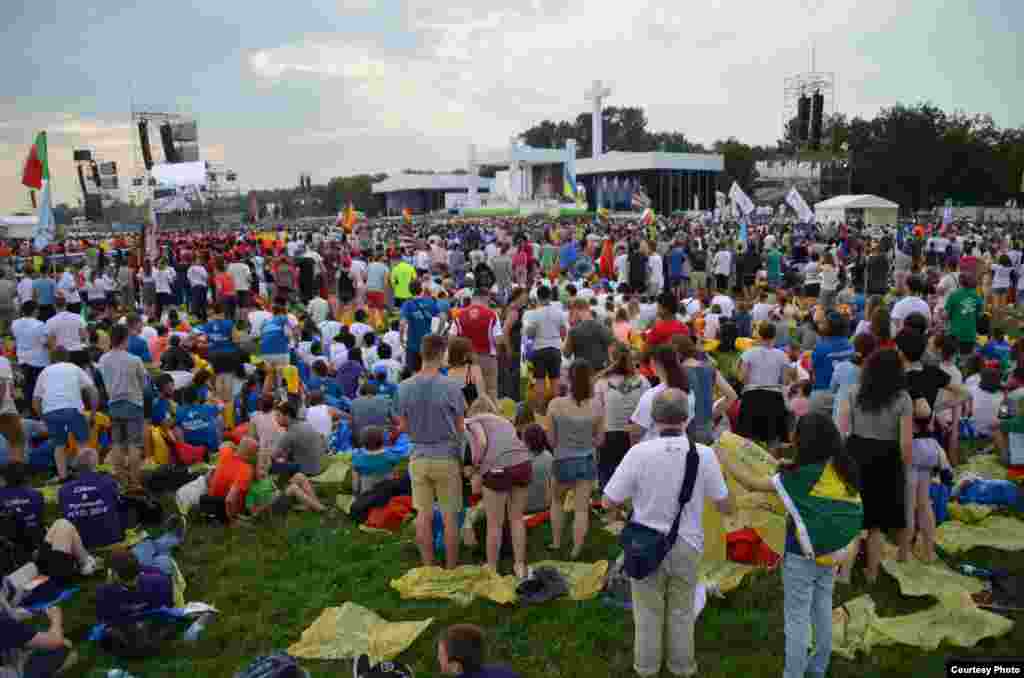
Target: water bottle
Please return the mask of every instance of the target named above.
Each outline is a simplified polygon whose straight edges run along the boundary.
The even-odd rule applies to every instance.
[[[189,626],[184,635],[184,640],[187,642],[193,642],[197,641],[208,624],[211,617],[209,614],[204,614]]]

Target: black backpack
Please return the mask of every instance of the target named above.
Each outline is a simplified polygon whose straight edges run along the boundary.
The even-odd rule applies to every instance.
[[[718,349],[721,352],[732,352],[736,350],[736,341],[738,337],[738,329],[735,320],[728,318],[722,318],[720,321],[720,330],[719,335],[720,343]]]
[[[475,282],[478,289],[489,291],[496,281],[495,276],[490,266],[482,262],[475,268],[474,274]]]

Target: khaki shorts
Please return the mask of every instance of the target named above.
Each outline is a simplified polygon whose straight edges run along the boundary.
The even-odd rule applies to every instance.
[[[413,506],[417,512],[433,515],[433,506],[436,499],[442,513],[454,515],[462,509],[462,481],[461,464],[456,459],[418,458],[410,461],[409,470],[411,477]]]
[[[693,289],[704,289],[707,285],[707,281],[706,272],[690,272],[690,284]]]

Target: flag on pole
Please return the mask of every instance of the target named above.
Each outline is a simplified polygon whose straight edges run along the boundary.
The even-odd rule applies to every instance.
[[[754,211],[754,204],[741,188],[738,183],[734,181],[729,192],[729,196],[733,202],[741,211],[743,215],[747,215]]]
[[[37,135],[33,145],[30,150],[23,169],[22,184],[29,188],[39,190],[43,189],[43,182],[49,180],[47,144],[47,136],[45,131],[41,131]]]
[[[36,250],[42,250],[55,240],[56,234],[56,226],[52,209],[51,200],[50,180],[46,180],[43,185],[43,190],[39,207],[37,224],[33,230],[33,244]]]
[[[352,203],[350,202],[344,213],[343,227],[347,233],[351,233],[356,221],[356,211],[355,211]]]
[[[649,207],[642,212],[641,221],[645,226],[649,226],[653,224],[655,220],[655,215],[653,210]]]
[[[406,224],[412,224],[412,214],[410,208],[403,208],[402,213],[403,219]]]
[[[814,214],[802,196],[795,187],[792,187],[785,197],[786,203],[797,213],[798,217],[802,223],[814,223]]]

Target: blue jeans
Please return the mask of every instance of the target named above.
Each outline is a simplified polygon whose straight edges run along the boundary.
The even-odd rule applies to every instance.
[[[813,560],[791,553],[785,553],[782,571],[784,591],[785,659],[784,678],[803,678],[808,674],[815,676],[824,676],[828,666],[832,648],[832,606],[834,582],[833,568],[817,565]],[[814,654],[809,656],[812,625],[814,630]]]
[[[141,567],[155,568],[169,576],[174,576],[173,560],[170,555],[172,550],[182,542],[176,533],[169,532],[156,539],[149,539],[139,543],[131,549]]]

